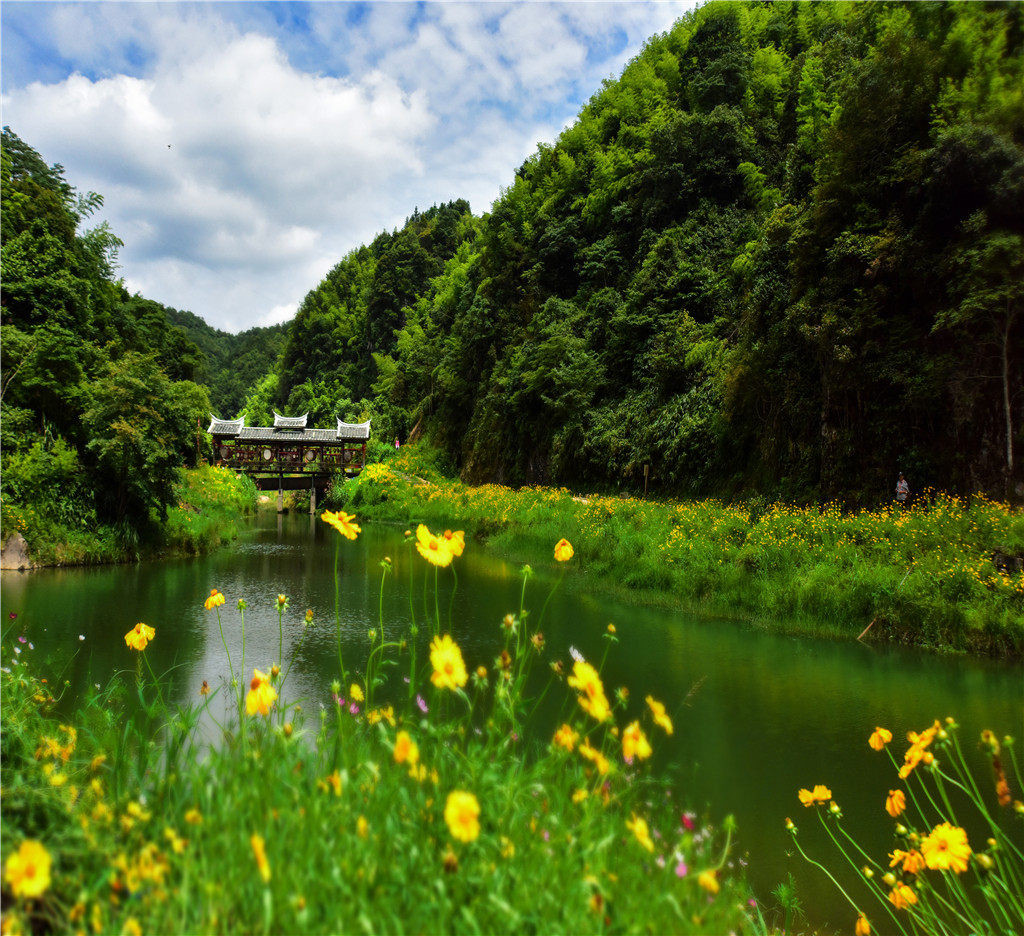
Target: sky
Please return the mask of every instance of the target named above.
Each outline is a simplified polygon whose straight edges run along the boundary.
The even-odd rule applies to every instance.
[[[695,2],[684,2],[356,3],[50,3],[3,0],[0,15],[2,34],[2,121],[50,163],[60,163],[79,192],[100,192],[106,204],[87,224],[106,221],[122,241],[118,273],[129,291],[199,315],[213,326],[230,331],[289,320],[306,294],[349,251],[402,224],[414,209],[465,197],[476,214],[486,212],[539,142],[552,142],[606,78],[614,78],[651,36],[667,29]]]

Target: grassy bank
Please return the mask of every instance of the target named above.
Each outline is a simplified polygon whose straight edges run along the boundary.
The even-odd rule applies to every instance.
[[[364,659],[343,661],[337,615],[289,610],[285,596],[278,598],[279,625],[303,636],[287,643],[296,655],[309,630],[339,646],[338,680],[299,700],[288,680],[291,662],[262,657],[253,672],[237,670],[239,633],[244,648],[244,603],[214,595],[207,600],[213,631],[222,622],[236,667],[206,694],[181,707],[163,698],[171,680],[150,671],[145,646],[162,635],[139,625],[126,634],[125,680],[116,680],[82,700],[57,699],[60,674],[37,672],[29,638],[9,624],[3,673],[2,830],[5,852],[4,932],[131,933],[435,933],[764,932],[765,926],[742,879],[730,872],[730,832],[705,825],[673,797],[668,777],[650,764],[671,722],[656,703],[644,702],[644,686],[607,697],[597,668],[580,661],[555,668],[523,608],[498,629],[485,658],[466,657],[440,630],[440,616],[418,623],[434,635],[429,658],[414,653],[416,623],[401,640],[385,640],[381,626],[369,634]],[[526,694],[531,668],[548,674],[546,693],[564,699],[565,725],[540,738],[531,718],[539,699]],[[197,740],[201,719],[213,742]],[[435,572],[424,561],[422,573],[431,584]],[[608,652],[615,653],[615,635],[607,634]],[[382,561],[382,589],[391,567]]]
[[[410,447],[386,463],[372,466],[337,492],[345,506],[365,517],[407,523],[421,520],[472,532],[517,555],[535,553],[562,535],[571,540],[587,567],[612,582],[634,589],[653,590],[696,610],[752,619],[772,629],[855,638],[873,621],[866,639],[896,641],[910,645],[1015,657],[1024,656],[1024,574],[1005,570],[1000,556],[1024,555],[1024,513],[980,496],[967,503],[939,494],[928,504],[844,513],[833,505],[805,509],[785,505],[731,506],[712,500],[676,503],[601,496],[575,496],[566,490],[534,487],[516,490],[496,485],[469,487],[429,470]]]
[[[95,515],[76,515],[60,509],[61,504],[20,506],[5,499],[0,506],[3,535],[5,539],[18,531],[25,538],[33,565],[42,566],[110,563],[167,555],[188,555],[202,553],[232,539],[236,534],[238,520],[255,510],[257,491],[249,479],[228,470],[207,466],[194,469],[183,469],[175,486],[175,503],[169,508],[166,521],[161,523],[154,517],[149,534],[130,527],[121,527],[100,523]]]

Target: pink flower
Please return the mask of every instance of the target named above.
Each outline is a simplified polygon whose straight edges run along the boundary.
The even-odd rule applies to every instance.
[[[684,860],[680,860],[675,869],[675,873],[677,877],[682,878],[686,876],[688,872],[688,868]]]
[[[27,639],[23,636],[18,636],[18,641],[23,644],[27,643]]]
[[[340,707],[344,707],[347,701],[339,695],[334,693],[333,698],[336,704]]]
[[[695,814],[690,812],[683,812],[681,819],[683,827],[688,831],[693,831],[695,827],[694,818],[695,820]]]
[[[349,713],[352,715],[357,715],[360,710],[358,705],[354,701],[349,707]]]
[[[421,695],[417,694],[416,699],[417,704],[420,709],[423,713],[427,713],[429,710],[427,704]]]
[[[549,830],[545,829],[543,831],[543,838],[545,842],[549,841],[550,835]]]

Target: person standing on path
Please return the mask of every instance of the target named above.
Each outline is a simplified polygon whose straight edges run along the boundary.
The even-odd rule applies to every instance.
[[[896,487],[896,501],[902,505],[905,505],[908,499],[909,493],[909,486],[902,473],[900,473],[898,479]]]

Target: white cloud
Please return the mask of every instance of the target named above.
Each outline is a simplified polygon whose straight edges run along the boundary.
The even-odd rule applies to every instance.
[[[430,4],[380,3],[363,7],[321,2],[302,8],[309,24],[299,31],[277,28],[271,9],[250,5],[98,4],[35,4],[15,8],[21,33],[31,12],[34,45],[50,49],[51,60],[37,65],[39,75],[52,76],[54,61],[70,62],[76,74],[4,87],[4,120],[48,161],[62,162],[73,185],[105,195],[103,216],[126,243],[120,257],[127,285],[154,299],[198,313],[215,326],[234,330],[292,315],[302,297],[348,250],[401,223],[414,207],[465,196],[477,212],[486,210],[539,140],[552,140],[604,78],[636,52],[648,34],[666,28],[689,4],[647,3]],[[4,38],[21,75],[31,58],[5,11]]]

